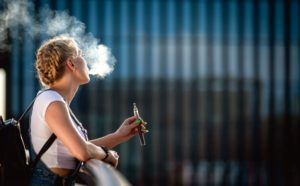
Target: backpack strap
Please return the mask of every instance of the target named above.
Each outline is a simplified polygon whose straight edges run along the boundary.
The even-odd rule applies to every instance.
[[[34,98],[26,109],[22,114],[18,120],[18,122],[19,124],[22,119],[28,112],[32,107],[35,101],[40,94],[46,91],[51,90],[50,88],[46,89],[45,89],[38,93],[35,98]]]
[[[34,168],[41,157],[48,149],[52,144],[55,140],[56,138],[55,134],[52,134],[43,146],[37,155],[35,159],[31,165],[30,166],[32,170]],[[46,89],[45,89],[38,93],[36,96],[31,102],[25,110],[20,117],[17,122],[18,123],[20,124],[20,122],[23,118],[31,109],[35,101],[40,94],[46,91],[51,90],[50,88]]]
[[[35,158],[31,165],[31,169],[34,169],[36,165],[40,159],[42,155],[46,152],[53,143],[57,137],[56,136],[55,134],[52,134],[48,139],[40,150],[36,157]]]

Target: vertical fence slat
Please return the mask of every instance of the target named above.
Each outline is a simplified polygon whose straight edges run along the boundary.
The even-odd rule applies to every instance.
[[[268,177],[275,177],[276,164],[276,160],[274,154],[276,153],[275,148],[275,142],[274,144],[275,134],[275,112],[274,108],[275,96],[274,94],[275,90],[275,82],[274,75],[275,77],[274,67],[274,63],[275,59],[274,54],[275,54],[274,47],[275,35],[274,31],[275,23],[274,2],[269,0],[268,4],[270,12],[269,15],[269,21],[268,19],[269,25],[269,44],[269,72],[270,70],[269,77],[269,108],[269,114],[268,119],[269,117],[268,128],[268,148],[267,153],[268,151],[268,157],[267,155],[269,170]],[[270,185],[275,185],[275,183],[274,179],[270,179],[269,181],[268,179]]]
[[[221,122],[222,120],[221,149],[221,161],[225,162],[225,173],[223,178],[222,179],[223,183],[228,183],[229,179],[228,180],[229,170],[228,162],[230,162],[229,149],[228,151],[229,141],[229,117],[230,109],[228,101],[229,95],[228,86],[229,88],[229,72],[228,65],[229,67],[228,58],[229,44],[228,46],[229,40],[228,36],[229,32],[229,28],[228,24],[229,20],[228,3],[223,2],[222,5],[222,43],[221,41],[222,47],[222,63],[221,61],[222,69],[222,75],[223,73],[222,82],[222,94],[221,98],[222,112]]]
[[[284,156],[284,163],[285,163],[284,167],[285,183],[288,185],[293,185],[292,182],[292,178],[291,167],[292,163],[294,163],[292,159],[292,148],[291,144],[292,144],[291,138],[292,140],[291,127],[291,119],[290,98],[290,48],[291,50],[290,43],[290,34],[291,36],[290,29],[290,1],[285,1],[284,4],[284,129],[283,133],[284,137],[284,144],[283,142],[284,147],[283,149],[285,152],[283,158]]]

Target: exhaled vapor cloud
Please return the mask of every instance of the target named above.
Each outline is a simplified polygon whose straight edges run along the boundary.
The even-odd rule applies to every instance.
[[[33,13],[34,5],[26,0],[4,0],[0,1],[3,8],[0,13],[0,50],[9,50],[11,46],[7,42],[8,36],[13,37],[20,37],[12,32],[20,28],[29,35],[33,40],[37,37],[41,38],[46,38],[59,35],[65,35],[74,37],[85,55],[85,58],[90,68],[90,74],[100,77],[104,77],[112,72],[116,61],[109,48],[104,45],[99,45],[99,40],[90,33],[86,33],[85,28],[85,24],[81,22],[74,17],[69,15],[67,11],[57,11],[51,10],[47,7],[41,8],[36,16]]]

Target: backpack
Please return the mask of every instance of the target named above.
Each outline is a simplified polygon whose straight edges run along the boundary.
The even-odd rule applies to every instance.
[[[15,119],[11,119],[4,121],[0,115],[0,147],[1,151],[0,156],[0,185],[18,185],[28,184],[30,175],[29,158],[29,151],[25,147],[23,139],[21,135],[20,129],[20,125]]]
[[[23,132],[25,127],[21,127],[21,120],[31,109],[37,97],[43,92],[52,89],[46,89],[38,93],[38,94],[33,100],[18,120],[16,120],[13,118],[3,121],[2,115],[0,118],[0,150],[1,148],[0,157],[0,186],[21,186],[29,185],[30,183],[33,170],[37,164],[41,157],[49,148],[56,139],[57,138],[55,134],[52,134],[45,143],[37,154],[34,160],[31,160],[29,155],[30,147],[29,143],[26,148],[23,137],[25,137],[28,142],[29,136],[28,132]],[[76,167],[70,175],[66,177],[61,180],[61,185],[67,186],[73,184],[77,178],[78,173],[80,169],[84,162],[78,161]],[[77,125],[83,127],[80,122],[79,123],[75,116],[71,111],[71,116],[74,120]],[[85,136],[87,141],[87,134],[85,128],[84,130]]]
[[[33,105],[35,98],[30,104],[25,111],[18,120],[13,118],[3,121],[2,115],[0,118],[0,150],[1,148],[0,157],[0,186],[28,185],[31,178],[32,170],[35,166],[44,152],[49,148],[56,138],[55,134],[52,134],[40,151],[36,157],[34,161],[31,161],[29,154],[29,148],[26,147],[24,143],[23,136],[29,139],[28,133],[22,133],[20,121],[26,115]]]

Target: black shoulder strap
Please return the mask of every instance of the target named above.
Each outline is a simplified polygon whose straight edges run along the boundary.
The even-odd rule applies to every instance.
[[[57,138],[55,134],[52,134],[49,138],[45,143],[35,158],[31,165],[31,169],[33,169],[36,165],[38,161],[39,161],[41,157],[49,148],[53,143],[55,140]]]
[[[48,149],[53,143],[55,140],[56,139],[56,135],[54,134],[52,134],[43,146],[39,152],[31,165],[32,170],[34,168],[41,157]],[[18,120],[18,123],[20,123],[20,122],[25,115],[27,114],[32,107],[35,101],[40,94],[48,90],[52,90],[50,89],[45,89],[43,90],[36,95],[36,96],[29,105],[26,109],[22,114]]]
[[[29,105],[26,109],[22,114],[18,120],[18,124],[22,119],[28,112],[32,107],[37,97],[42,93],[48,90],[52,90],[50,89],[45,89],[43,90],[36,95],[36,96]]]

